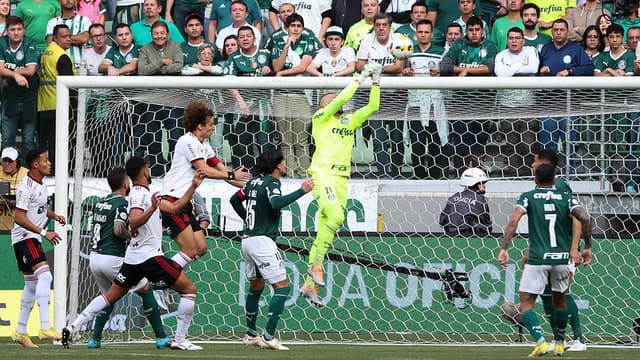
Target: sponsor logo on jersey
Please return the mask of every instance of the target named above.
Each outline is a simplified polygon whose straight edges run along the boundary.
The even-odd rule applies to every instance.
[[[343,138],[346,137],[353,137],[355,133],[354,130],[346,128],[342,127],[344,128],[332,128],[331,133],[334,134],[335,134]]]
[[[549,14],[553,12],[560,12],[563,10],[562,6],[556,5],[551,5],[544,7],[540,8],[540,13],[543,14],[541,13]]]
[[[533,195],[534,199],[538,199],[551,200],[549,199],[558,200],[562,200],[562,194],[558,194],[551,191],[546,191],[548,192],[540,193],[536,193]]]
[[[544,253],[543,258],[544,259],[556,260],[560,260],[569,259],[569,253],[567,252],[546,252],[548,253]]]

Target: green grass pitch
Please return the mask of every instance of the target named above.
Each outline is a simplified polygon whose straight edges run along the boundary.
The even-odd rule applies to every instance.
[[[132,359],[140,360],[149,359],[165,359],[174,358],[182,360],[211,359],[256,359],[260,360],[279,359],[328,359],[332,360],[345,359],[353,360],[357,359],[376,360],[397,359],[401,360],[416,359],[476,360],[525,359],[533,346],[515,345],[414,345],[410,344],[404,345],[338,344],[332,343],[321,344],[287,343],[291,351],[279,351],[267,350],[230,343],[199,343],[204,347],[203,351],[184,352],[168,350],[157,350],[152,343],[103,344],[101,349],[88,350],[85,343],[72,344],[71,349],[65,349],[58,345],[43,344],[34,339],[41,347],[34,349],[24,349],[4,338],[0,345],[0,359],[39,360],[71,360],[94,359],[109,360]],[[624,347],[591,347],[585,352],[566,352],[563,359],[624,360],[640,360],[640,347]],[[544,357],[555,358],[551,354]]]

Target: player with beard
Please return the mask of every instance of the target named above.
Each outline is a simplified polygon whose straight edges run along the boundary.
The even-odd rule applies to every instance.
[[[462,173],[460,181],[460,185],[466,187],[463,191],[456,193],[449,198],[445,207],[440,215],[439,223],[444,229],[445,234],[449,236],[462,236],[466,237],[473,236],[485,237],[490,235],[492,230],[492,225],[488,202],[485,196],[486,183],[489,179],[483,170],[476,168],[469,168]]]

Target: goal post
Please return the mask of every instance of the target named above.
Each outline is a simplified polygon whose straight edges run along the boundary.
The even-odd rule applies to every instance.
[[[533,187],[528,162],[535,147],[510,125],[522,120],[522,131],[539,135],[539,118],[571,119],[558,147],[565,156],[562,169],[577,196],[594,217],[594,264],[579,269],[572,290],[582,312],[583,331],[591,342],[609,344],[627,339],[634,314],[638,289],[629,271],[640,248],[633,240],[640,232],[630,224],[640,219],[633,195],[619,191],[617,180],[632,184],[640,179],[640,168],[632,136],[638,129],[640,79],[592,77],[436,78],[382,77],[382,107],[369,121],[395,121],[399,128],[399,146],[386,145],[385,152],[401,157],[402,165],[394,181],[377,175],[376,132],[369,139],[357,132],[346,220],[327,257],[327,288],[320,293],[329,306],[315,310],[296,294],[306,267],[306,255],[315,234],[317,205],[309,195],[284,209],[278,246],[282,249],[293,290],[278,330],[289,339],[407,342],[515,342],[519,334],[500,318],[500,305],[505,301],[517,301],[517,284],[522,270],[519,262],[528,230],[523,223],[510,251],[513,260],[503,272],[495,259],[501,236],[518,194]],[[225,162],[242,161],[224,128],[241,123],[236,102],[227,89],[241,89],[252,102],[250,113],[258,119],[268,142],[281,143],[277,130],[280,102],[303,96],[313,114],[322,93],[344,88],[352,78],[278,77],[61,77],[57,80],[55,211],[69,218],[71,229],[55,226],[64,239],[55,249],[54,326],[59,329],[98,293],[88,270],[89,242],[87,236],[91,205],[108,191],[105,174],[137,151],[141,136],[148,140],[144,155],[165,167],[170,159],[173,126],[179,123],[184,105],[192,99],[206,100],[214,110],[217,126],[211,141]],[[444,235],[437,219],[449,195],[460,190],[451,154],[441,169],[445,179],[415,179],[411,121],[428,125],[429,121],[445,120],[446,131],[436,130],[445,138],[455,132],[452,122],[486,121],[492,125],[485,143],[486,157],[480,164],[491,175],[487,190],[495,236],[484,238],[451,238]],[[235,189],[221,181],[206,180],[199,189],[213,217],[207,234],[209,253],[186,269],[199,291],[191,336],[198,340],[237,339],[244,333],[244,299],[247,287],[238,234],[242,225],[227,201]],[[105,340],[132,340],[150,336],[150,329],[136,306],[117,306]],[[370,81],[366,81],[344,112],[365,105]],[[251,137],[251,143],[236,142],[244,154],[256,153],[260,141]],[[447,118],[437,120],[432,110],[436,99],[443,99]],[[163,316],[168,327],[175,325],[175,304],[170,301]],[[79,112],[70,113],[69,90],[79,90]],[[297,189],[302,179],[284,179],[284,193]],[[457,296],[451,279],[456,277],[470,296]],[[515,157],[524,164],[513,172],[502,167]],[[163,245],[169,256],[176,252],[176,245],[166,237]],[[151,118],[138,133],[134,125],[145,116]],[[412,104],[412,91],[422,91],[420,99]],[[126,296],[123,304],[137,304],[136,297]],[[152,186],[158,190],[163,176],[156,176]],[[392,137],[392,126],[382,127]],[[261,307],[262,324],[267,308]],[[538,100],[527,103],[527,94]],[[424,114],[425,102],[432,107]]]

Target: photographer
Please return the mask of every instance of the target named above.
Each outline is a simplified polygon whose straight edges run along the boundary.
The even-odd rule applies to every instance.
[[[0,231],[9,231],[13,228],[14,220],[14,211],[16,203],[15,195],[17,186],[28,171],[27,169],[21,166],[18,160],[19,154],[17,150],[13,147],[8,147],[2,150],[1,157],[2,164],[0,174],[0,182],[9,182],[9,196],[5,198],[4,194],[0,194]]]

